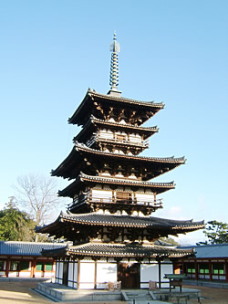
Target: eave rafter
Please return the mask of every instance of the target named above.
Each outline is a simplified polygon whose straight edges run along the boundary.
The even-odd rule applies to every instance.
[[[117,96],[101,94],[91,90],[88,90],[88,92],[76,111],[68,121],[73,124],[84,125],[90,115],[94,113],[96,107],[102,118],[103,115],[109,115],[110,109],[112,107],[116,109],[120,108],[121,109],[132,110],[136,111],[133,117],[139,117],[139,114],[136,116],[137,111],[140,115],[147,113],[148,116],[143,119],[144,121],[155,114],[160,110],[164,108],[164,104],[162,103],[147,102],[135,100]]]
[[[104,259],[107,261],[108,258],[113,259],[113,256],[116,260],[120,261],[124,258],[135,259],[142,261],[144,259],[157,259],[162,260],[166,258],[177,258],[189,256],[193,255],[194,251],[191,249],[180,249],[167,247],[156,245],[125,244],[107,244],[101,243],[92,242],[83,244],[54,250],[43,250],[42,254],[46,256],[53,256],[61,259],[67,256],[72,258],[83,259],[87,257],[91,257],[99,259]]]
[[[72,230],[74,224],[74,231],[80,231],[84,229],[83,227],[88,227],[89,230],[92,226],[94,229],[101,229],[101,227],[109,227],[131,229],[135,229],[136,232],[145,231],[144,235],[149,237],[150,235],[154,238],[155,233],[157,237],[161,236],[170,235],[175,235],[201,229],[205,226],[203,221],[199,222],[193,222],[192,220],[184,221],[165,219],[153,217],[123,216],[125,215],[118,216],[116,215],[105,215],[93,213],[77,214],[65,214],[61,213],[57,220],[53,223],[49,225],[39,228],[38,232],[44,233],[48,233],[52,235],[61,234],[65,237],[63,229],[63,226],[65,230],[66,228],[65,232],[68,236]]]
[[[69,155],[62,163],[58,168],[52,171],[52,175],[59,176],[66,178],[76,178],[80,171],[84,171],[86,173],[95,175],[96,170],[100,171],[102,167],[103,169],[104,162],[108,162],[112,166],[117,168],[120,163],[125,164],[129,167],[138,168],[137,170],[143,177],[143,179],[150,179],[168,171],[180,165],[185,163],[185,157],[177,158],[172,157],[166,158],[146,157],[120,154],[108,152],[101,151],[89,148],[82,144],[76,143],[75,146]],[[87,163],[91,164],[92,167],[87,167]],[[89,169],[91,173],[88,173],[88,169]]]
[[[93,187],[98,184],[105,185],[105,184],[110,185],[114,189],[119,187],[120,186],[127,186],[132,188],[132,190],[139,189],[149,189],[154,192],[158,194],[162,193],[164,192],[175,188],[175,186],[174,182],[161,183],[140,181],[127,179],[113,178],[98,176],[96,176],[88,175],[82,172],[80,172],[80,173],[76,180],[64,189],[61,191],[59,191],[59,195],[62,196],[68,196],[73,198],[76,192],[79,192],[79,190],[84,188],[87,184],[91,187]]]

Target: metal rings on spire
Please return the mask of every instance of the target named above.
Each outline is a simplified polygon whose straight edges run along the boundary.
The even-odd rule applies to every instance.
[[[112,52],[111,58],[110,75],[110,81],[109,83],[111,87],[110,90],[113,91],[118,91],[119,77],[119,69],[118,58],[118,54],[120,51],[120,46],[116,39],[116,33],[114,33],[113,41],[110,47],[110,51]]]

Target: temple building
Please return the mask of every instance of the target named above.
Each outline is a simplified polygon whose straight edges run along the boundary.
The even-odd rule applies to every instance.
[[[157,126],[147,127],[143,124],[165,107],[163,103],[148,102],[122,97],[121,93],[118,88],[118,59],[119,45],[114,34],[114,38],[111,48],[112,53],[111,62],[110,91],[106,94],[101,94],[93,90],[88,90],[84,98],[74,113],[69,119],[69,123],[81,126],[81,131],[74,137],[72,150],[66,158],[56,169],[52,171],[52,175],[62,177],[70,180],[69,186],[58,192],[60,196],[72,198],[72,202],[66,213],[61,213],[55,222],[40,228],[39,232],[49,234],[58,238],[62,237],[71,242],[69,246],[58,249],[43,251],[43,255],[54,257],[56,261],[56,275],[55,282],[79,289],[105,289],[108,282],[120,282],[122,288],[147,288],[150,281],[158,282],[159,287],[165,281],[164,274],[173,273],[173,260],[192,255],[193,251],[188,249],[183,250],[157,243],[160,237],[175,236],[200,229],[204,227],[204,222],[183,221],[153,217],[153,213],[164,206],[160,197],[164,192],[175,188],[175,184],[171,182],[155,182],[155,178],[185,163],[184,157],[179,158],[171,157],[162,158],[158,157],[149,157],[140,155],[148,146],[148,138],[159,131]]]

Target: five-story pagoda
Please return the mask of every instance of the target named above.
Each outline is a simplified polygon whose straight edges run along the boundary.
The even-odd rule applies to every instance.
[[[174,182],[164,183],[151,181],[152,179],[185,163],[185,159],[172,157],[164,158],[138,156],[142,151],[148,147],[148,138],[158,131],[157,127],[144,127],[144,123],[164,107],[164,103],[145,102],[122,97],[118,87],[118,58],[119,46],[115,36],[112,45],[112,52],[110,82],[111,88],[107,95],[89,90],[74,114],[69,119],[69,123],[81,126],[81,130],[74,139],[74,146],[67,158],[53,171],[52,175],[67,178],[72,181],[69,186],[58,193],[63,196],[72,198],[72,202],[66,214],[62,213],[55,222],[39,229],[39,232],[48,233],[58,238],[63,237],[73,244],[63,249],[44,252],[43,254],[54,256],[57,260],[56,277],[56,282],[80,289],[101,289],[106,287],[108,281],[121,281],[122,288],[146,288],[150,280],[159,282],[163,281],[164,274],[173,272],[172,259],[192,254],[192,251],[158,245],[154,242],[161,237],[194,231],[203,227],[203,222],[181,221],[160,218],[151,216],[158,208],[162,208],[162,201],[156,197],[162,193],[175,187]]]

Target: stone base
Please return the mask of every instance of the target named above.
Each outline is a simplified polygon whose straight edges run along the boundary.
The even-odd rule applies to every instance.
[[[164,304],[176,302],[181,303],[180,300],[182,300],[187,304],[188,300],[196,298],[200,304],[200,293],[198,289],[183,288],[181,294],[179,289],[172,289],[171,293],[168,289],[157,289],[150,291],[146,289],[134,290],[117,290],[113,291],[107,290],[78,290],[59,284],[44,282],[42,282],[37,285],[36,291],[49,298],[57,302],[87,302],[89,303],[102,302],[106,304],[110,302],[117,304],[117,302],[133,303],[142,304]]]
[[[122,299],[122,293],[119,291],[109,291],[101,290],[103,291],[87,290],[78,290],[70,288],[69,287],[58,284],[50,283],[39,283],[36,289],[36,291],[53,300],[58,302],[65,301],[91,302],[106,302],[121,301]]]

